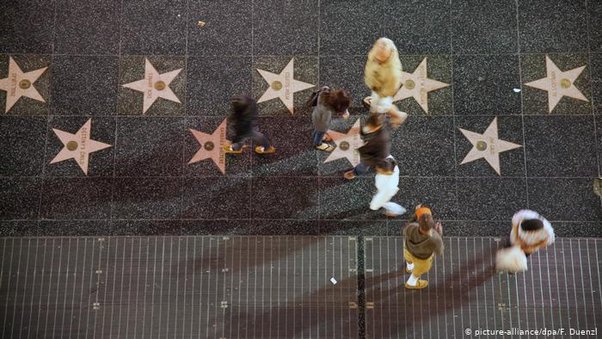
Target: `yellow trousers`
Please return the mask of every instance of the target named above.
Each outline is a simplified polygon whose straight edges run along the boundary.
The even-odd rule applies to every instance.
[[[427,259],[421,259],[417,258],[413,255],[404,247],[404,257],[407,262],[414,264],[414,267],[412,273],[414,276],[419,277],[423,274],[427,273],[431,269],[432,265],[433,259],[434,254]]]

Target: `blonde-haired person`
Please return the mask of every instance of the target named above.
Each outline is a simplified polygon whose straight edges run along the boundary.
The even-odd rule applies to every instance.
[[[402,68],[397,49],[392,40],[383,37],[378,39],[368,54],[364,77],[365,83],[372,92],[370,97],[364,98],[364,103],[369,106],[371,114],[378,113],[388,113],[391,118],[391,122],[393,126],[400,126],[407,118],[407,113],[399,111],[397,107],[393,104],[393,97],[402,85]]]

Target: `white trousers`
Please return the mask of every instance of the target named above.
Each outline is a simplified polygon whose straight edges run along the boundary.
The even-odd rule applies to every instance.
[[[388,212],[398,215],[404,214],[407,210],[400,205],[390,201],[393,196],[399,191],[398,185],[399,181],[399,169],[396,165],[391,175],[377,174],[375,176],[375,184],[377,189],[377,193],[373,197],[370,204],[370,210],[377,210],[384,207]]]

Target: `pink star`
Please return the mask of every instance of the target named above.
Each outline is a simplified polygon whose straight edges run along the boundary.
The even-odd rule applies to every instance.
[[[8,77],[6,78],[0,79],[0,90],[7,91],[5,112],[8,112],[19,99],[23,96],[28,97],[42,102],[46,102],[33,85],[37,80],[45,71],[48,67],[42,68],[28,72],[23,72],[13,58],[9,56],[9,62]]]
[[[324,162],[325,163],[344,158],[348,160],[355,167],[360,161],[360,156],[357,149],[363,145],[360,135],[360,118],[354,124],[351,129],[345,133],[342,133],[330,130],[328,131],[328,135],[332,137],[333,141],[337,147],[332,151]]]
[[[224,119],[214,132],[211,134],[207,134],[190,128],[190,130],[201,146],[202,146],[188,163],[191,164],[202,160],[211,159],[224,175],[225,173],[225,152],[223,148],[225,145],[229,145],[231,143],[226,138],[226,123],[227,119]]]
[[[169,86],[169,85],[182,69],[174,70],[166,73],[160,74],[157,71],[153,66],[148,59],[145,59],[145,78],[137,81],[122,85],[124,87],[132,89],[143,93],[143,114],[147,111],[158,98],[162,98],[174,102],[181,103]]]
[[[574,83],[586,66],[579,67],[566,71],[561,71],[550,58],[546,54],[546,70],[547,74],[545,78],[544,78],[524,84],[527,86],[543,90],[548,92],[548,98],[549,114],[564,96],[584,101],[589,101],[587,99],[574,84]]]
[[[73,158],[87,176],[89,158],[89,154],[112,146],[110,145],[90,139],[91,133],[91,118],[74,134],[69,133],[61,130],[53,129],[54,132],[64,145],[64,147],[55,157],[50,163],[54,163],[59,162]]]

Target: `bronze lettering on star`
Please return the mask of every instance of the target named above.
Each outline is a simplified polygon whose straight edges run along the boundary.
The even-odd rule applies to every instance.
[[[16,95],[17,79],[17,75],[16,73],[12,73],[10,77],[11,79],[11,84],[10,88],[9,95],[13,97]]]
[[[292,74],[288,72],[285,72],[285,99],[290,99],[291,97],[291,84]]]

